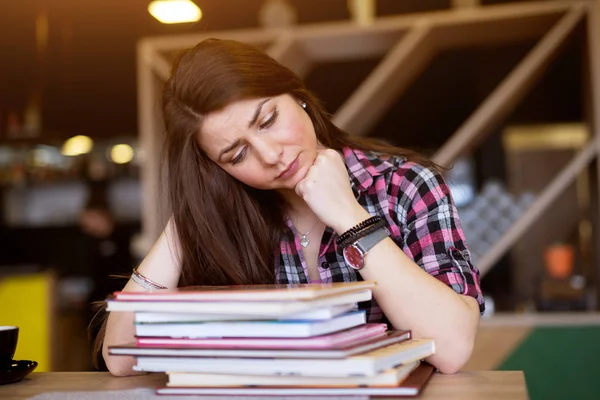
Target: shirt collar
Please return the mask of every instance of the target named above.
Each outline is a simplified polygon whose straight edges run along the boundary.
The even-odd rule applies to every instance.
[[[351,186],[357,198],[363,192],[369,189],[373,183],[375,177],[382,175],[395,168],[391,162],[382,158],[380,154],[373,152],[364,152],[360,150],[346,147],[342,149],[350,180]]]

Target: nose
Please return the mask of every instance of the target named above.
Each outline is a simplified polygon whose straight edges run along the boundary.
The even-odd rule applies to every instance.
[[[280,144],[264,135],[259,138],[256,138],[253,145],[258,155],[264,164],[269,165],[274,165],[278,163],[281,159],[283,148]]]

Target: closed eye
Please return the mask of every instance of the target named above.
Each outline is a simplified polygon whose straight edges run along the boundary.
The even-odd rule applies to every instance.
[[[266,129],[274,124],[277,119],[278,115],[278,110],[276,107],[273,112],[269,118],[261,124],[259,126],[259,130],[263,130]]]
[[[234,157],[231,161],[232,164],[235,165],[243,161],[246,155],[247,151],[247,146],[244,146]]]

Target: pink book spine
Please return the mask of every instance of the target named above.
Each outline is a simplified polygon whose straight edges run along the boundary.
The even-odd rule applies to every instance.
[[[233,338],[219,339],[208,338],[206,339],[185,339],[153,338],[143,337],[137,338],[137,345],[141,347],[163,347],[208,348],[231,349],[235,348],[254,349],[330,349],[343,348],[352,344],[358,343],[385,334],[387,328],[386,324],[367,324],[340,332],[304,339],[274,339],[270,338],[260,339]]]

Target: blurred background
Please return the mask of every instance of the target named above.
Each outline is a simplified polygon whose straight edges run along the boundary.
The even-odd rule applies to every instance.
[[[580,399],[595,392],[585,374],[596,371],[600,317],[597,313],[599,272],[597,227],[598,219],[596,148],[591,144],[600,118],[599,69],[600,40],[591,34],[587,20],[589,1],[408,0],[184,0],[183,21],[176,14],[162,14],[160,7],[175,5],[147,0],[4,0],[0,7],[0,324],[22,325],[17,358],[39,360],[41,371],[93,370],[86,330],[92,314],[89,303],[121,288],[125,281],[108,275],[127,274],[142,259],[162,226],[156,185],[161,127],[157,94],[172,53],[209,36],[245,36],[301,75],[339,125],[353,134],[374,136],[427,155],[449,168],[447,174],[475,265],[480,267],[487,306],[475,355],[466,369],[525,369],[532,398],[565,392]],[[549,373],[561,375],[555,386],[543,383]]]

